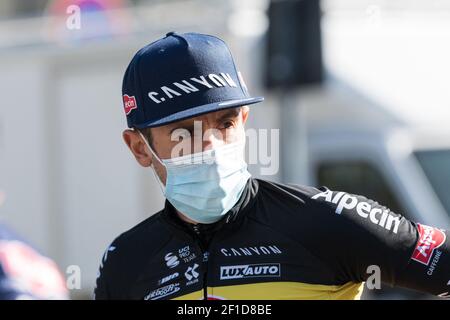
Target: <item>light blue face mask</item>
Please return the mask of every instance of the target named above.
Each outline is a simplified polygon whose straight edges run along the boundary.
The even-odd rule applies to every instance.
[[[167,175],[165,187],[156,176],[160,183],[164,194],[168,201],[180,212],[194,221],[207,224],[216,222],[236,204],[240,197],[250,176],[244,157],[245,139],[216,148],[202,152],[169,159],[160,159],[148,144],[147,140],[143,137],[145,142],[156,159],[165,167]]]

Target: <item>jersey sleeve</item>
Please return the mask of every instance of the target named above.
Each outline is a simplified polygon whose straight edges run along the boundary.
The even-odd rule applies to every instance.
[[[340,279],[346,281],[365,281],[373,274],[372,270],[379,270],[382,281],[391,285],[404,287],[444,297],[448,297],[450,289],[450,248],[449,233],[444,230],[411,221],[374,201],[363,196],[334,191],[322,187],[316,194],[312,195],[314,210],[323,221],[324,229],[322,242],[324,247],[319,249],[327,254],[321,254],[332,264]]]
[[[111,263],[111,254],[115,251],[116,247],[114,243],[106,249],[102,257],[97,275],[96,284],[94,291],[94,300],[105,300],[114,299],[111,289],[111,284],[110,282],[114,279],[113,274],[113,263]]]

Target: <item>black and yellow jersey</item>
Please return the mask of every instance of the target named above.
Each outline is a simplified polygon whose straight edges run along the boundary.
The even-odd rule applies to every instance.
[[[318,188],[287,185],[250,178],[240,200],[219,222],[208,225],[192,225],[181,221],[170,203],[166,201],[164,209],[118,237],[106,251],[101,263],[95,294],[95,299],[358,299],[362,293],[363,283],[378,269],[382,282],[443,296],[448,296],[450,281],[450,244],[447,231],[412,222],[376,202],[361,196],[330,190],[325,187]]]

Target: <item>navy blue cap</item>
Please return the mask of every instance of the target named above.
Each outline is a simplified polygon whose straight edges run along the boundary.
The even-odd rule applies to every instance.
[[[142,128],[159,126],[206,113],[229,108],[251,104],[263,101],[264,97],[250,97],[242,77],[236,67],[229,49],[224,41],[214,36],[195,33],[178,34],[170,31],[165,37],[147,45],[138,51],[129,64],[124,76],[122,90],[124,107],[127,118],[128,127]]]

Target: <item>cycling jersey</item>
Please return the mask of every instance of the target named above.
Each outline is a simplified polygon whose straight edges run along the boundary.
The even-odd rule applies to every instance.
[[[361,196],[330,190],[325,187],[318,188],[288,185],[250,178],[239,201],[220,222],[209,225],[194,225],[186,223],[179,219],[173,206],[166,200],[164,209],[118,237],[107,249],[102,260],[94,296],[98,299],[359,299],[362,292],[363,283],[378,272],[384,283],[418,290],[436,295],[448,296],[450,281],[450,244],[447,231],[412,222],[376,202]]]

